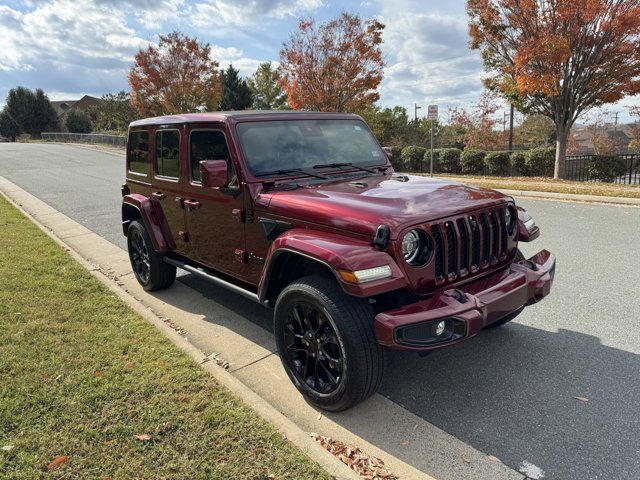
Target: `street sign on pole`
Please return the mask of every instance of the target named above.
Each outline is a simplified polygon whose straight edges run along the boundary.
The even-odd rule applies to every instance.
[[[430,121],[436,121],[438,118],[438,105],[430,105],[428,106],[427,119]]]
[[[438,105],[428,105],[427,118],[430,122],[430,175],[433,176],[433,160],[434,156],[433,145],[433,122],[438,120]]]

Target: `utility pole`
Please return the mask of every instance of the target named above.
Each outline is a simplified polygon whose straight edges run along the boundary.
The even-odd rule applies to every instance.
[[[418,116],[417,115],[417,111],[423,107],[417,105],[417,103],[414,103],[414,120],[417,125],[417,120]]]
[[[617,126],[618,122],[619,112],[615,112],[614,119],[614,132],[617,132]]]

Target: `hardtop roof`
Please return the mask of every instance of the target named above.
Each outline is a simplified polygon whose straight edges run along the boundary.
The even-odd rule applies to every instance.
[[[229,119],[233,119],[252,118],[256,120],[267,120],[275,118],[280,120],[287,119],[323,117],[339,119],[344,119],[348,118],[359,119],[359,115],[342,113],[326,112],[304,111],[282,110],[244,110],[242,111],[226,111],[199,113],[190,113],[162,116],[148,118],[137,120],[131,123],[129,127],[193,123],[223,122]]]

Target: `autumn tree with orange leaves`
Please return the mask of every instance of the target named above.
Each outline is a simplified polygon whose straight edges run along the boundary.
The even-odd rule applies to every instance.
[[[345,112],[360,111],[372,105],[380,98],[376,90],[382,79],[384,64],[381,51],[383,24],[375,20],[363,21],[359,16],[343,12],[339,17],[317,26],[314,20],[301,20],[298,29],[283,46],[280,53],[281,86],[288,96],[289,105],[296,109]]]
[[[555,124],[557,137],[556,148],[555,178],[566,177],[565,163],[569,132],[576,119],[590,108],[617,101],[626,96],[640,92],[640,0],[467,0],[467,7],[472,48],[481,50],[486,70],[492,74],[486,82],[489,88],[499,92],[522,112],[542,114],[551,118]]]
[[[191,112],[216,110],[220,101],[221,87],[218,71],[218,63],[210,58],[210,45],[188,37],[175,31],[165,36],[161,35],[157,46],[151,45],[137,53],[128,77],[131,90],[131,103],[142,117]]]

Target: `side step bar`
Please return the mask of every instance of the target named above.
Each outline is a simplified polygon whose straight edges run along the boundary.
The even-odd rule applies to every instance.
[[[173,265],[219,286],[227,289],[243,296],[260,304],[259,298],[257,294],[219,278],[199,268],[187,264],[169,257],[164,257],[164,262]]]

